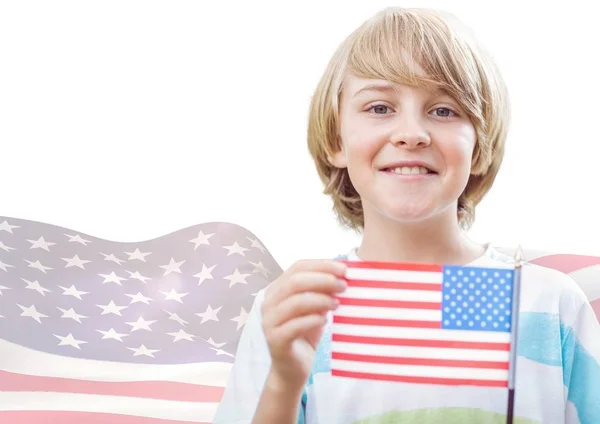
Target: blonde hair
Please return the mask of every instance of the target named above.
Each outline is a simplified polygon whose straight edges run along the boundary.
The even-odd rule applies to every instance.
[[[317,87],[311,102],[308,127],[308,147],[324,186],[324,193],[332,196],[334,209],[341,223],[357,230],[365,226],[360,197],[351,183],[347,170],[334,167],[329,159],[340,147],[339,124],[339,101],[345,76],[350,73],[359,77],[381,79],[414,86],[434,87],[445,91],[455,99],[468,115],[476,130],[477,141],[473,153],[471,174],[465,189],[458,200],[458,219],[462,228],[468,229],[474,220],[475,208],[492,186],[502,161],[509,120],[508,96],[502,79],[494,63],[477,44],[466,29],[452,15],[427,9],[387,8],[373,16],[347,37],[332,57]],[[426,75],[418,75],[407,60],[414,60]]]

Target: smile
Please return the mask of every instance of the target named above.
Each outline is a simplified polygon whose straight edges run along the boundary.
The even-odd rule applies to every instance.
[[[402,175],[418,175],[435,174],[435,172],[425,167],[421,166],[401,166],[403,167],[387,168],[383,169],[382,171],[395,174]]]

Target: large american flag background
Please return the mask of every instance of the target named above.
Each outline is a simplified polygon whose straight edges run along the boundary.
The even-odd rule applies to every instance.
[[[188,228],[151,240],[135,243],[125,243],[104,240],[54,225],[0,216],[0,423],[172,424],[181,423],[211,423],[233,362],[237,343],[256,293],[281,273],[281,269],[259,240],[243,227],[226,223],[207,223]]]
[[[69,229],[39,222],[0,216],[0,423],[23,424],[59,423],[114,424],[160,424],[211,423],[233,362],[237,343],[256,293],[283,271],[257,237],[243,227],[230,223],[204,223],[151,240],[128,243],[108,241]],[[600,319],[600,257],[564,254],[524,249],[527,261],[568,273],[582,288]],[[499,249],[513,257],[514,249]]]

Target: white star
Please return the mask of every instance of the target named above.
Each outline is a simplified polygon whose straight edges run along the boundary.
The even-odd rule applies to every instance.
[[[6,221],[8,220],[4,220],[1,224],[0,222],[0,231],[6,231],[11,234],[13,234],[12,230],[16,228],[20,228],[20,226],[12,225],[11,225]]]
[[[128,260],[134,260],[136,259],[141,261],[146,262],[145,257],[146,256],[152,253],[150,252],[142,253],[139,249],[138,247],[134,252],[124,252],[129,256]]]
[[[2,295],[2,290],[10,290],[11,288],[0,285],[0,295]]]
[[[177,313],[169,313],[171,312],[164,310],[170,315],[169,319],[177,322],[181,325],[186,325],[187,323],[186,321],[179,317]]]
[[[80,315],[75,312],[73,308],[71,308],[68,310],[63,309],[59,307],[56,307],[62,312],[63,312],[62,318],[70,318],[78,322],[79,323],[81,323],[80,319],[83,318],[89,318],[86,316]]]
[[[5,245],[1,240],[0,242],[0,249],[1,249],[8,252],[8,251],[12,250],[16,250],[15,248]]]
[[[6,272],[8,272],[6,267],[13,268],[15,267],[11,265],[6,263],[3,263],[1,259],[0,261],[0,269],[1,269]]]
[[[195,244],[194,249],[195,250],[201,245],[209,245],[209,238],[213,236],[214,234],[215,233],[207,234],[207,235],[202,232],[204,231],[199,231],[198,236],[195,238],[188,241]]]
[[[233,357],[235,356],[221,349],[216,348],[212,347],[210,349],[215,351],[217,354],[217,356],[222,355],[231,356],[229,357]]]
[[[183,303],[181,299],[189,293],[178,293],[173,289],[171,289],[171,291],[167,293],[162,291],[160,292],[165,295],[165,300],[174,300],[180,303]]]
[[[107,305],[95,305],[103,309],[103,311],[101,315],[112,313],[119,316],[122,316],[120,312],[122,310],[128,307],[126,306],[118,306],[112,301]]]
[[[233,274],[230,275],[223,278],[230,281],[229,287],[231,287],[236,284],[249,284],[246,280],[246,278],[251,274],[243,274],[239,273],[238,269],[236,268]]]
[[[74,235],[64,234],[65,236],[69,237],[69,242],[75,242],[83,244],[85,246],[87,246],[86,242],[87,243],[91,243],[91,241],[81,238],[81,236],[77,234],[78,235]]]
[[[29,261],[25,259],[25,261],[29,263],[28,267],[34,268],[39,270],[46,274],[46,270],[50,270],[54,268],[52,268],[43,266],[40,262],[39,260],[34,262]]]
[[[38,292],[43,296],[45,296],[45,292],[50,292],[50,290],[45,288],[41,286],[37,280],[33,282],[27,280],[23,278],[21,278],[23,281],[27,283],[27,287],[25,288],[29,289],[34,290]]]
[[[74,267],[78,267],[85,270],[84,265],[85,263],[89,263],[91,261],[87,260],[84,260],[80,259],[78,255],[74,255],[74,257],[72,258],[61,258],[68,263],[65,266],[65,268]]]
[[[148,300],[153,300],[150,298],[146,297],[140,292],[138,292],[138,293],[134,295],[132,294],[127,294],[125,295],[132,298],[132,299],[130,303],[131,304],[138,302],[143,302],[141,303],[149,304]]]
[[[227,343],[216,343],[212,338],[207,339],[209,340],[204,340],[213,346],[214,347],[219,348],[225,345]]]
[[[143,319],[144,318],[140,316],[137,321],[133,322],[127,322],[125,323],[131,326],[132,326],[131,332],[136,331],[142,329],[149,331],[152,331],[149,326],[151,324],[156,322],[156,320],[151,321],[147,321]]]
[[[80,350],[79,344],[83,344],[88,342],[75,340],[71,333],[68,334],[68,335],[64,337],[55,334],[53,335],[62,341],[59,344],[59,346],[63,345],[67,346],[66,345],[74,347]]]
[[[169,335],[173,336],[174,338],[173,342],[177,342],[179,340],[184,340],[193,341],[193,339],[192,339],[194,336],[185,332],[181,329],[176,333],[166,333]]]
[[[254,263],[250,261],[249,263],[254,266],[253,274],[254,273],[261,273],[266,278],[268,278],[268,276],[271,272],[263,265],[261,261],[257,262],[259,263]]]
[[[109,282],[113,282],[120,286],[122,286],[121,280],[126,280],[126,278],[120,277],[116,275],[114,271],[109,274],[110,275],[102,274],[97,274],[104,278],[103,284]]]
[[[130,350],[134,351],[134,355],[132,356],[146,355],[144,356],[154,357],[154,353],[159,352],[159,350],[157,350],[147,349],[143,344],[138,348],[127,348]]]
[[[128,334],[124,334],[118,333],[112,328],[111,329],[107,331],[97,330],[99,332],[103,335],[102,339],[113,339],[117,340],[121,342],[124,341],[120,338],[128,336]]]
[[[35,305],[33,305],[27,308],[17,304],[23,311],[20,316],[26,317],[30,317],[37,321],[39,323],[41,323],[40,317],[41,318],[49,317],[41,313],[36,310]]]
[[[245,256],[245,251],[250,250],[242,247],[236,242],[230,246],[224,246],[222,247],[229,250],[227,256],[229,256],[233,254],[238,253],[243,256]]]
[[[201,272],[194,275],[194,277],[198,278],[199,279],[198,286],[202,283],[207,279],[213,279],[212,274],[211,274],[214,269],[216,265],[211,266],[213,267],[208,268],[203,263]]]
[[[104,256],[104,259],[108,261],[112,261],[118,264],[119,265],[121,265],[122,262],[126,262],[123,260],[119,259],[113,254],[105,254],[101,252],[100,254]]]
[[[136,279],[140,281],[145,284],[147,284],[145,280],[151,280],[151,278],[142,276],[138,271],[137,271],[133,273],[129,271],[127,271],[130,275],[130,279]]]
[[[186,261],[184,260],[179,262],[175,262],[175,261],[172,257],[169,264],[160,266],[160,268],[161,268],[165,269],[165,273],[162,275],[167,275],[173,272],[181,273],[180,266]]]
[[[237,323],[237,327],[236,331],[239,331],[241,327],[245,324],[247,320],[248,314],[242,306],[241,310],[240,315],[231,319],[231,321],[233,321]]]
[[[26,240],[31,243],[33,245],[29,248],[31,249],[40,248],[49,251],[49,247],[56,244],[56,243],[51,242],[47,242],[45,241],[43,236],[36,240]]]
[[[246,238],[251,241],[251,248],[253,247],[259,249],[263,254],[266,250],[258,240],[248,237]]]
[[[209,305],[208,304],[207,310],[203,313],[197,313],[195,314],[203,318],[202,319],[201,323],[204,323],[208,321],[219,321],[217,315],[217,314],[222,307],[218,307],[218,308],[213,310],[211,306]]]
[[[90,293],[89,292],[79,291],[76,289],[74,285],[70,286],[72,287],[66,288],[61,286],[57,286],[62,289],[64,290],[63,295],[68,295],[73,296],[79,299],[80,300],[82,300],[81,295],[86,294]]]

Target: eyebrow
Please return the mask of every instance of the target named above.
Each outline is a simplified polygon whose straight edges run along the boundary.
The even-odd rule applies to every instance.
[[[385,92],[396,93],[396,90],[392,85],[383,83],[373,83],[375,84],[370,84],[366,85],[355,92],[353,96],[354,98],[363,93],[371,91],[378,92]]]

